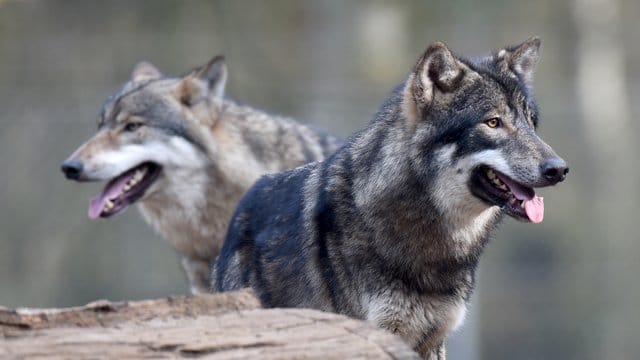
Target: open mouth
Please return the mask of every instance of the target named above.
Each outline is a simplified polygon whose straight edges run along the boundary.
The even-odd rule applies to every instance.
[[[493,205],[499,206],[509,215],[517,219],[537,223],[542,222],[544,215],[544,205],[543,198],[536,195],[533,188],[519,183],[503,174],[486,166],[480,166],[474,172],[471,179],[471,190],[477,196]]]
[[[100,217],[106,218],[122,211],[128,206],[143,196],[145,192],[153,183],[157,179],[161,172],[161,166],[157,164],[149,162],[145,162],[135,167],[112,179],[107,183],[101,194],[91,199],[88,214],[91,219],[96,219]]]

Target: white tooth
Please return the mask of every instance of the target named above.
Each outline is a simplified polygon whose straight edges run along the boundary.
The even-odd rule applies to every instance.
[[[492,170],[488,170],[487,174],[489,178],[493,180],[494,179],[496,178],[496,175]]]
[[[114,203],[110,200],[107,200],[105,203],[104,208],[107,210],[109,210],[113,208],[114,207]]]
[[[500,185],[499,187],[501,190],[508,191],[508,188],[504,185]]]
[[[131,189],[131,185],[128,183],[123,187],[123,191],[126,192],[130,190]]]
[[[525,206],[525,205],[524,201],[521,201],[520,204],[521,208],[524,208]]]

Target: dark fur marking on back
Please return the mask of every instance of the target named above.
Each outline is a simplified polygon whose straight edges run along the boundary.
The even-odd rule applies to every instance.
[[[327,190],[328,182],[328,165],[323,163],[320,190],[317,200],[317,204],[314,210],[314,219],[316,220],[317,232],[318,256],[318,261],[322,268],[321,273],[333,307],[337,311],[341,310],[338,291],[339,286],[337,282],[338,279],[334,270],[328,249],[328,238],[332,231],[336,231],[336,221],[335,214],[331,205],[332,200]]]
[[[308,143],[300,132],[301,131],[295,130],[295,135],[299,143],[303,153],[304,159],[307,161],[311,161],[316,158],[315,155],[308,146]]]

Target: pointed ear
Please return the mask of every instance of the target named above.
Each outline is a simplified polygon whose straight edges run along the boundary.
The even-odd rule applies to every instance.
[[[463,64],[459,62],[445,44],[440,42],[436,42],[429,47],[416,65],[413,73],[410,77],[405,91],[406,95],[411,95],[412,99],[417,107],[416,110],[421,110],[425,109],[432,103],[435,92],[447,93],[456,90],[461,83],[465,73],[465,68]]]
[[[541,43],[540,38],[534,36],[517,46],[507,49],[501,51],[498,55],[503,57],[507,60],[507,64],[510,70],[517,75],[528,85],[532,84],[536,66],[539,60],[539,50]]]
[[[219,55],[213,58],[206,64],[193,70],[184,76],[179,86],[179,96],[182,103],[188,106],[192,105],[204,98],[208,97],[223,98],[227,79],[227,70],[224,57]]]
[[[223,98],[226,85],[228,74],[224,56],[218,55],[211,59],[208,63],[192,72],[191,75],[205,82],[211,95],[219,98]]]
[[[150,63],[145,61],[141,61],[134,68],[131,75],[131,80],[134,82],[138,82],[146,80],[150,80],[160,78],[162,75],[160,71],[156,67]]]

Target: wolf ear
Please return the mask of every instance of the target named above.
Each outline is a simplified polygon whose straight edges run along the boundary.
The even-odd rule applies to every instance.
[[[223,56],[220,55],[213,58],[206,64],[193,70],[184,76],[179,86],[179,93],[180,101],[186,105],[191,105],[206,97],[223,98],[227,79],[227,68]]]
[[[502,57],[507,61],[507,65],[511,71],[517,75],[528,85],[532,84],[536,66],[539,60],[539,50],[541,43],[540,37],[533,36],[521,44],[511,48],[502,50],[498,54],[498,58]]]
[[[228,74],[224,56],[218,55],[213,58],[205,65],[193,71],[191,75],[205,82],[211,95],[219,98],[223,98],[226,85]]]
[[[156,67],[150,63],[145,61],[141,61],[134,68],[131,75],[131,80],[134,82],[138,82],[146,80],[150,80],[160,78],[162,75],[160,71]]]
[[[440,42],[436,42],[429,47],[416,65],[413,73],[410,77],[405,90],[405,97],[410,96],[416,106],[415,110],[422,110],[427,108],[433,101],[435,91],[446,93],[454,91],[460,84],[464,76],[465,72],[464,66],[455,57],[445,44]]]

